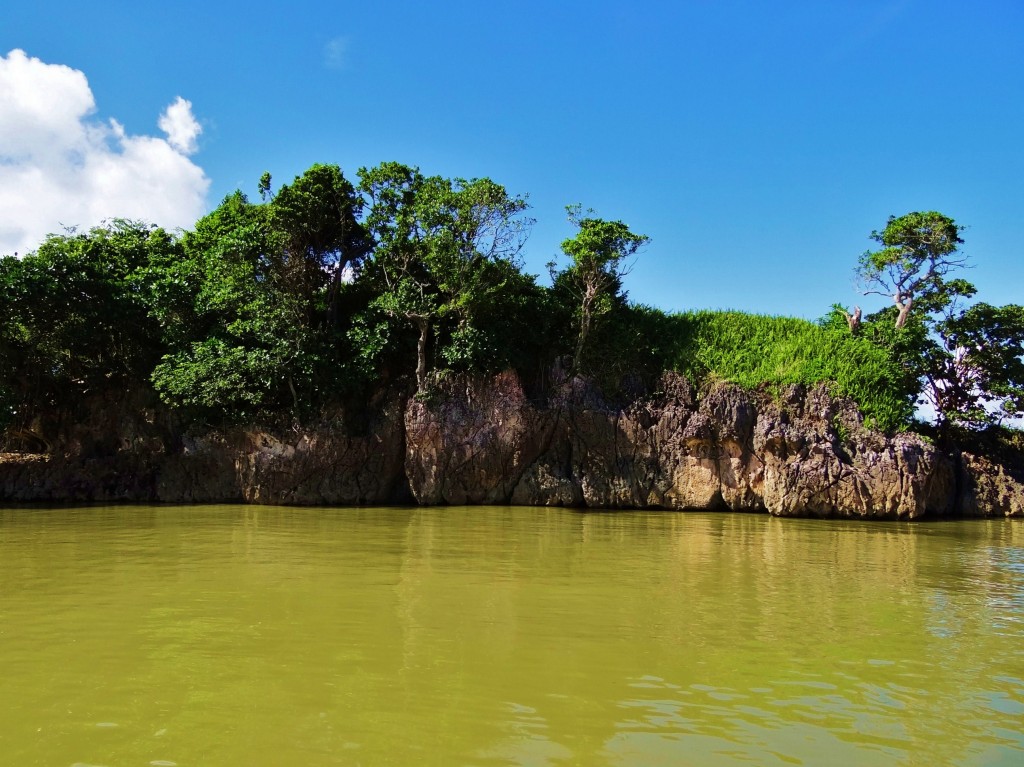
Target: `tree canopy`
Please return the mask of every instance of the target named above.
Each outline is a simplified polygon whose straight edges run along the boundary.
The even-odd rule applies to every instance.
[[[963,306],[978,293],[974,285],[957,274],[969,264],[960,250],[962,228],[949,217],[936,212],[914,212],[890,218],[885,229],[870,236],[884,247],[862,254],[856,272],[868,292],[892,297],[893,306],[871,315],[861,330],[859,311],[846,316],[852,331],[861,332],[887,350],[901,366],[903,385],[909,394],[934,410],[939,426],[987,426],[1024,415],[1024,309],[1016,305],[997,307],[984,303]]]
[[[369,200],[368,228],[376,244],[365,272],[367,279],[375,280],[379,289],[372,305],[391,317],[405,319],[417,332],[416,379],[420,392],[427,386],[428,346],[439,325],[446,322],[455,340],[465,342],[483,333],[482,318],[511,285],[521,280],[519,256],[532,221],[522,215],[528,207],[524,198],[513,196],[490,179],[456,180],[423,176],[419,170],[392,162],[373,169],[362,169],[360,187]],[[447,357],[454,363],[467,354],[472,366],[473,346],[464,343],[462,352],[450,346]]]
[[[650,239],[645,235],[635,234],[622,221],[609,221],[596,217],[591,210],[584,213],[580,204],[566,207],[569,220],[578,230],[575,237],[562,241],[562,251],[570,260],[569,266],[557,273],[553,262],[549,266],[553,280],[574,297],[576,305],[577,340],[572,360],[572,371],[579,371],[594,327],[601,317],[611,311],[616,301],[626,299],[622,287],[622,280],[632,267],[631,259]]]
[[[414,166],[388,162],[359,170],[354,183],[335,165],[318,164],[275,190],[269,172],[258,181],[258,202],[236,190],[186,232],[171,233],[147,224],[116,219],[88,231],[51,235],[29,256],[0,258],[0,430],[24,430],[43,412],[71,413],[90,397],[116,398],[134,390],[160,401],[180,423],[222,424],[260,419],[299,421],[364,411],[387,390],[428,397],[436,381],[457,372],[491,373],[512,368],[538,393],[576,375],[587,375],[611,392],[634,391],[638,380],[652,384],[665,369],[682,371],[697,381],[723,378],[751,387],[829,381],[837,392],[855,397],[875,424],[888,430],[906,427],[916,399],[930,401],[944,424],[982,426],[1024,413],[1024,308],[974,303],[975,287],[962,278],[961,226],[934,211],[890,218],[885,229],[870,236],[880,247],[861,256],[857,272],[866,290],[891,297],[892,305],[870,315],[835,313],[823,325],[725,312],[674,315],[629,303],[623,281],[649,237],[576,205],[566,208],[575,233],[562,243],[563,264],[549,263],[550,288],[523,271],[522,254],[532,225],[527,198],[488,178],[465,179],[426,175]]]
[[[861,257],[857,273],[864,286],[865,293],[879,294],[891,297],[898,310],[895,324],[898,329],[903,326],[914,303],[924,303],[927,311],[939,310],[968,286],[961,281],[950,283],[945,280],[947,274],[966,265],[967,259],[958,253],[958,247],[964,242],[960,237],[962,228],[945,215],[933,211],[910,213],[899,217],[891,216],[884,230],[872,232],[871,239],[884,246],[878,250],[865,252]]]

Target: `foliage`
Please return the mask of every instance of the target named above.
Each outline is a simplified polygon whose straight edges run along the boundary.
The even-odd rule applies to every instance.
[[[776,317],[729,311],[696,311],[672,316],[676,340],[668,366],[697,381],[715,379],[730,381],[746,388],[766,387],[776,391],[790,384],[830,383],[835,394],[852,398],[872,424],[888,432],[905,428],[912,416],[912,400],[899,384],[900,372],[886,352],[865,339],[851,337],[845,326],[824,326],[796,318]]]
[[[280,243],[271,227],[269,209],[251,202],[240,191],[229,196],[183,238],[183,258],[154,264],[149,310],[159,323],[168,352],[152,372],[153,384],[165,402],[204,419],[216,421],[252,417],[258,407],[286,407],[286,379],[295,375],[293,345],[301,348],[305,311],[291,305],[279,279]]]
[[[861,256],[857,274],[865,288],[865,292],[890,296],[899,310],[895,320],[895,327],[902,328],[910,310],[915,304],[927,312],[942,311],[958,297],[973,295],[974,287],[962,280],[946,281],[946,275],[966,264],[966,259],[958,254],[961,228],[949,217],[933,212],[913,212],[900,217],[891,216],[883,232],[872,232],[871,238],[883,246],[880,250],[866,252]]]
[[[925,371],[925,360],[935,342],[920,314],[912,313],[901,327],[896,327],[896,320],[899,310],[896,306],[890,306],[864,317],[853,330],[856,336],[873,344],[888,355],[893,365],[891,386],[900,391],[908,401],[917,401],[921,392],[921,381]],[[840,321],[836,311],[843,315],[843,307],[835,306],[834,311],[819,322],[823,325],[839,332],[848,325]]]
[[[967,309],[945,316],[935,324],[939,341],[927,356],[924,377],[928,397],[944,420],[966,425],[986,425],[1006,419],[1024,416],[1024,307],[1017,305],[997,307],[978,302]]]
[[[582,212],[581,205],[573,205],[566,208],[570,222],[578,228],[576,236],[563,242],[561,246],[563,253],[570,258],[570,264],[559,273],[553,262],[548,265],[553,280],[559,288],[571,294],[576,300],[577,341],[572,362],[572,372],[579,371],[588,347],[589,338],[600,318],[613,310],[617,303],[624,303],[625,295],[622,291],[622,280],[632,267],[631,259],[649,240],[648,236],[635,234],[621,221],[607,221]]]
[[[154,385],[166,401],[176,406],[198,413],[217,413],[228,408],[235,419],[251,418],[267,405],[277,373],[277,366],[267,350],[242,346],[229,346],[226,340],[219,338],[209,338],[204,341],[192,343],[189,348],[167,356],[157,365],[153,375]]]
[[[330,283],[324,299],[328,321],[337,323],[342,282],[350,270],[356,269],[372,245],[369,236],[359,219],[364,202],[337,165],[315,164],[291,184],[283,186],[272,198],[270,207],[273,226],[283,240],[281,277],[290,284],[290,292],[312,297]],[[260,184],[269,194],[270,178],[266,173]]]
[[[890,218],[884,232],[871,234],[884,248],[862,255],[857,273],[865,283],[882,289],[871,291],[893,296],[894,306],[871,315],[860,329],[852,322],[850,327],[888,352],[901,369],[901,382],[906,391],[921,397],[919,404],[930,404],[934,409],[940,426],[984,426],[1021,413],[1024,408],[1024,363],[1021,359],[1024,325],[1019,306],[994,307],[981,302],[963,309],[961,302],[977,294],[974,285],[952,274],[967,262],[958,252],[961,229],[952,219],[933,211]]]
[[[348,386],[347,377],[361,373],[357,365],[343,365],[337,353],[346,348],[344,320],[351,312],[342,304],[353,292],[344,277],[359,266],[371,243],[359,219],[363,201],[336,165],[315,165],[272,195],[269,173],[260,178],[260,188],[265,204],[252,204],[241,191],[230,195],[183,238],[184,258],[152,265],[151,313],[159,322],[169,351],[151,373],[154,386],[166,403],[209,421],[231,421],[290,411],[294,418],[310,415]]]
[[[392,162],[360,171],[360,188],[370,201],[366,224],[375,241],[374,252],[366,267],[364,278],[375,282],[379,290],[372,307],[391,317],[405,319],[417,333],[416,380],[420,392],[427,384],[429,344],[445,334],[451,343],[439,356],[456,367],[470,368],[492,365],[497,355],[480,322],[512,286],[525,287],[517,259],[532,221],[521,216],[528,206],[524,198],[515,197],[490,179],[456,180],[423,176],[418,169]]]
[[[651,383],[665,370],[677,370],[697,382],[726,379],[742,386],[776,391],[785,385],[828,383],[836,394],[853,397],[873,424],[888,430],[906,427],[918,395],[931,399],[949,429],[979,428],[1024,412],[1024,307],[961,306],[975,288],[957,276],[961,227],[936,212],[892,218],[883,232],[871,235],[883,247],[862,257],[858,272],[868,288],[892,296],[894,304],[867,317],[836,311],[818,325],[797,319],[711,311],[670,314],[628,302],[623,281],[647,237],[573,206],[567,209],[576,234],[562,243],[567,266],[550,265],[550,289],[523,272],[520,257],[530,226],[527,201],[489,179],[448,179],[393,162],[362,170],[354,186],[336,165],[316,165],[274,192],[269,173],[259,180],[260,203],[236,191],[179,237],[142,223],[116,220],[84,233],[50,235],[29,257],[0,259],[0,429],[14,436],[39,413],[70,413],[92,393],[117,396],[149,385],[184,420],[218,423],[259,419],[311,419],[328,412],[359,413],[391,386],[403,387],[429,397],[430,380],[456,372],[490,373],[514,367],[534,391],[562,378],[564,359],[571,359],[570,373],[586,373],[608,392],[630,396],[639,382]]]
[[[132,388],[142,381],[162,350],[156,325],[149,317],[144,298],[148,289],[146,265],[156,259],[174,260],[180,253],[180,244],[166,232],[138,222],[117,219],[87,232],[48,236],[37,251],[20,260],[10,257],[0,259],[0,314],[4,319],[0,329],[0,387],[5,393],[6,409],[26,414],[41,407],[72,408],[85,394]]]

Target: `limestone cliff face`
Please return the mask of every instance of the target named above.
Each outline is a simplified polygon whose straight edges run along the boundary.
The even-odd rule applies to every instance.
[[[268,429],[235,429],[224,435],[210,435],[185,441],[182,451],[169,457],[158,472],[153,494],[157,500],[171,502],[214,502],[233,501],[266,504],[320,505],[326,504],[347,505],[401,502],[409,499],[403,471],[402,432],[402,412],[393,406],[369,434],[357,437],[346,436],[341,430],[325,427],[274,432]]]
[[[984,457],[966,454],[962,456],[964,485],[960,494],[961,512],[966,516],[993,516],[1024,517],[1024,478],[1018,473],[1016,477],[1006,467],[995,463]]]
[[[390,404],[362,436],[353,437],[332,426],[281,431],[250,428],[163,441],[154,435],[134,437],[101,458],[72,450],[61,457],[10,457],[0,460],[0,500],[227,502],[346,505],[413,501],[424,504],[511,504],[614,508],[713,509],[772,513],[776,515],[892,519],[951,516],[1024,516],[1024,480],[1019,471],[976,455],[947,456],[916,435],[886,437],[866,429],[855,407],[818,389],[791,388],[778,399],[722,384],[699,396],[683,377],[666,373],[655,393],[622,408],[610,405],[584,380],[571,381],[544,403],[530,402],[513,373],[491,378],[447,381],[429,399]]]
[[[127,447],[98,456],[72,449],[54,456],[30,456],[0,455],[0,500],[71,502],[140,501],[187,503],[337,504],[342,505],[407,502],[410,498],[404,474],[403,411],[396,403],[384,411],[365,436],[345,436],[343,429],[327,427],[281,430],[245,428],[180,437],[149,440],[142,449]]]
[[[958,481],[955,463],[912,434],[886,438],[865,429],[853,405],[829,398],[825,390],[790,389],[780,401],[723,384],[699,399],[686,379],[668,373],[656,394],[622,409],[610,407],[581,382],[541,409],[526,400],[515,379],[506,375],[484,385],[445,391],[435,407],[413,402],[406,412],[406,466],[412,492],[420,503],[502,503],[623,508],[720,509],[769,512],[775,515],[903,519],[958,514]],[[961,510],[973,514],[1020,513],[1020,497],[1015,507],[1007,500],[996,513],[985,500]],[[1020,494],[1024,488],[1004,477],[1004,495]],[[982,470],[980,497],[991,493],[988,473]]]

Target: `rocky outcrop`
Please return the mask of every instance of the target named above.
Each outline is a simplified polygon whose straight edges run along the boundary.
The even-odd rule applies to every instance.
[[[510,502],[513,491],[524,471],[541,457],[549,446],[552,431],[558,419],[554,413],[540,411],[526,400],[517,377],[510,372],[485,380],[451,381],[441,384],[428,401],[411,400],[405,410],[405,465],[410,488],[417,502],[424,504],[501,504]]]
[[[665,375],[657,393],[622,409],[609,406],[579,380],[542,409],[527,401],[514,379],[505,376],[487,387],[445,391],[439,405],[412,404],[406,413],[406,465],[412,491],[422,503],[502,503],[627,508],[701,509],[768,512],[776,515],[902,519],[950,515],[956,512],[957,478],[955,463],[919,437],[903,434],[888,439],[866,429],[853,404],[831,398],[823,387],[809,392],[794,386],[780,400],[727,385],[716,386],[699,399],[688,382],[676,374]],[[972,513],[987,513],[983,502],[971,508]]]
[[[0,455],[0,500],[23,502],[89,502],[134,501],[188,503],[336,504],[341,505],[409,502],[411,498],[404,475],[403,412],[397,405],[385,409],[366,434],[351,437],[339,426],[323,425],[313,428],[241,428],[202,434],[188,434],[167,442],[147,443],[145,449],[124,449],[98,457],[73,450],[54,456]]]
[[[367,435],[347,436],[343,429],[324,426],[312,429],[295,428],[287,431],[266,429],[235,429],[223,435],[213,434],[185,440],[181,451],[168,459],[157,476],[154,491],[155,500],[167,502],[212,502],[243,501],[249,503],[311,505],[335,504],[342,505],[405,502],[410,498],[405,481],[402,445],[402,415],[400,409],[392,407]]]
[[[152,489],[156,464],[150,456],[122,452],[112,456],[89,457],[78,455],[58,456],[0,453],[0,502],[46,502],[69,503],[152,500]]]
[[[947,455],[916,434],[887,437],[868,429],[853,404],[830,396],[825,388],[792,387],[776,397],[721,384],[699,393],[681,376],[666,373],[655,392],[621,407],[605,400],[591,384],[576,378],[542,401],[528,399],[514,373],[486,379],[451,379],[438,385],[430,397],[391,402],[359,436],[347,435],[341,424],[324,424],[312,429],[242,429],[161,440],[152,435],[137,436],[103,458],[72,451],[59,457],[0,457],[1,500],[227,502],[342,505],[414,501],[423,504],[511,504],[614,508],[710,509],[771,513],[775,515],[891,519],[955,516],[1024,516],[1024,480],[1020,470],[978,455]]]
[[[1024,477],[1020,471],[1012,473],[1007,466],[1001,465],[981,456],[965,454],[961,458],[963,466],[962,470],[963,484],[959,494],[960,512],[966,516],[993,516],[1024,517]]]

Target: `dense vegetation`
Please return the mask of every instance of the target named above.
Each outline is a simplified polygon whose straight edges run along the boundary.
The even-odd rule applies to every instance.
[[[33,255],[0,258],[0,429],[23,434],[42,412],[71,412],[89,397],[150,391],[186,423],[220,424],[258,419],[308,421],[339,412],[356,413],[386,389],[428,396],[435,381],[458,372],[485,373],[513,368],[539,396],[575,374],[593,377],[611,397],[652,386],[664,369],[681,371],[699,383],[723,380],[774,391],[786,384],[828,382],[836,393],[854,398],[876,426],[890,431],[910,426],[916,398],[929,395],[944,423],[984,424],[1024,410],[1024,309],[980,304],[960,309],[958,300],[973,296],[973,287],[948,275],[958,264],[959,228],[940,214],[910,214],[874,236],[885,248],[861,259],[860,274],[893,296],[894,306],[867,318],[837,310],[819,322],[707,310],[673,315],[628,302],[622,280],[647,238],[574,205],[567,210],[578,234],[563,243],[564,264],[552,263],[550,288],[523,272],[520,257],[531,224],[526,200],[488,179],[444,179],[395,162],[360,171],[355,185],[334,165],[316,165],[275,192],[268,174],[260,180],[260,203],[237,191],[180,236],[135,221],[115,220],[90,231],[50,235]]]

